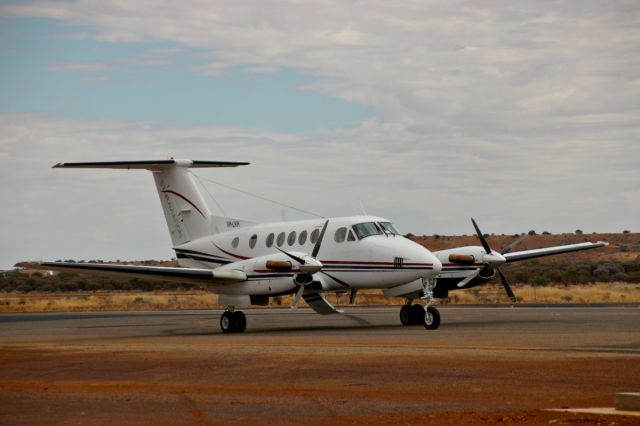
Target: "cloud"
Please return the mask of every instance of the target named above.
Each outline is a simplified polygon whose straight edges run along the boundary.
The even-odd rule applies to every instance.
[[[48,71],[59,72],[92,72],[101,71],[106,69],[109,67],[105,64],[96,62],[92,62],[88,63],[63,63],[53,64],[48,67]]]
[[[51,169],[52,164],[62,161],[80,161],[166,158],[171,157],[252,162],[250,167],[228,170],[197,170],[198,175],[327,216],[359,214],[361,201],[369,213],[390,218],[405,232],[434,234],[470,233],[469,216],[475,216],[486,232],[513,233],[533,229],[567,233],[576,229],[610,231],[633,229],[640,204],[638,193],[640,148],[624,142],[635,129],[619,130],[618,139],[605,144],[589,131],[557,142],[554,148],[537,137],[494,140],[477,137],[438,138],[425,144],[422,136],[407,131],[401,125],[369,120],[354,130],[326,131],[308,137],[259,129],[201,127],[195,128],[171,128],[159,123],[116,121],[77,121],[30,114],[0,114],[0,182],[1,194],[0,216],[13,225],[4,230],[0,264],[4,266],[21,259],[84,258],[171,258],[168,236],[150,176],[142,171],[65,170]],[[213,185],[208,188],[228,214],[256,221],[280,220],[281,207]],[[309,217],[287,210],[289,220]]]
[[[368,211],[392,217],[403,230],[418,233],[470,233],[468,217],[475,214],[486,232],[590,230],[617,231],[637,225],[639,168],[640,100],[640,10],[634,2],[580,1],[546,4],[535,1],[369,2],[224,1],[210,2],[188,0],[178,3],[116,2],[89,0],[78,2],[37,2],[0,5],[0,15],[40,17],[93,28],[98,39],[114,43],[167,41],[186,51],[197,52],[200,60],[192,69],[215,78],[229,68],[257,72],[294,69],[317,78],[302,88],[370,106],[376,116],[352,129],[328,129],[304,136],[276,133],[265,129],[171,128],[160,123],[82,122],[38,116],[1,116],[0,159],[5,181],[14,173],[31,177],[11,182],[24,189],[22,206],[71,205],[82,199],[83,206],[69,210],[75,216],[99,201],[85,201],[90,189],[123,206],[122,221],[80,223],[100,230],[99,241],[140,233],[142,239],[159,243],[156,226],[164,229],[160,219],[150,224],[139,211],[156,212],[156,200],[136,197],[149,193],[148,179],[102,173],[95,175],[47,174],[45,182],[54,185],[56,198],[36,183],[53,157],[68,161],[100,158],[144,158],[170,155],[253,161],[254,165],[233,175],[238,185],[327,215],[356,213],[362,200]],[[33,220],[24,223],[45,235],[47,218],[33,208]],[[232,197],[239,213],[265,212]],[[170,53],[150,56],[152,65],[172,61]],[[127,182],[131,179],[135,196],[112,182]],[[75,227],[68,225],[52,232],[76,233]],[[88,216],[102,217],[105,204]],[[10,207],[4,207],[2,217],[14,217]],[[139,253],[144,244],[127,241]],[[59,221],[72,220],[60,214]]]
[[[51,18],[94,27],[100,39],[113,42],[148,41],[169,41],[208,52],[214,62],[197,70],[215,76],[226,67],[247,67],[251,70],[295,68],[322,78],[313,88],[348,100],[371,105],[384,122],[400,122],[420,132],[458,132],[470,134],[487,131],[503,132],[538,126],[550,119],[639,110],[637,77],[640,66],[634,59],[640,56],[639,8],[628,2],[575,2],[574,8],[568,4],[542,5],[534,1],[480,3],[471,1],[437,2],[405,2],[393,5],[383,1],[343,3],[331,1],[309,2],[270,1],[250,2],[221,1],[213,2],[190,1],[150,6],[145,2],[110,2],[91,0],[79,2],[38,2],[2,6],[3,14]]]

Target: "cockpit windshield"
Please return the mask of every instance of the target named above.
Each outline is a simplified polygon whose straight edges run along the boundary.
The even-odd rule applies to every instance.
[[[358,238],[360,240],[369,236],[374,235],[380,235],[384,233],[377,224],[373,222],[368,222],[366,223],[362,223],[353,225],[352,227]]]
[[[401,235],[393,225],[392,223],[388,222],[379,222],[379,224],[383,229],[385,233],[395,235]]]

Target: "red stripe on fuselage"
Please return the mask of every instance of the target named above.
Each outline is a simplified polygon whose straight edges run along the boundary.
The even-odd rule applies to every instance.
[[[321,260],[321,263],[326,264],[342,264],[365,265],[394,265],[394,262],[389,262],[367,261],[347,261],[325,260]],[[418,266],[432,266],[432,263],[419,263],[403,262],[403,265]]]
[[[213,243],[216,248],[217,248],[221,251],[226,254],[242,260],[250,259],[252,257],[246,257],[235,254],[227,251],[219,247],[217,244]]]

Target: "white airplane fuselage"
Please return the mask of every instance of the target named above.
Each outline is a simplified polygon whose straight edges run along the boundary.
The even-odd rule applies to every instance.
[[[180,265],[193,268],[230,268],[247,273],[247,281],[230,285],[212,284],[210,288],[220,294],[273,295],[291,293],[299,286],[294,279],[298,270],[280,271],[266,267],[266,261],[290,261],[289,257],[280,250],[302,257],[311,253],[323,224],[329,221],[317,258],[322,264],[322,273],[313,275],[322,285],[322,289],[328,291],[351,289],[382,289],[394,287],[418,280],[435,278],[443,268],[437,257],[424,247],[399,235],[384,230],[382,224],[390,224],[389,220],[371,215],[335,218],[245,225],[232,221],[226,224],[229,230],[190,241],[174,248]],[[364,236],[356,233],[353,225],[366,224],[369,229],[376,229],[377,233]]]

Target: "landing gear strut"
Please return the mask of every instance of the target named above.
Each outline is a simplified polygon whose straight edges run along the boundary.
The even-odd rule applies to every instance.
[[[246,327],[246,318],[243,312],[239,311],[235,311],[231,306],[223,313],[220,319],[220,326],[223,333],[241,333],[245,331]]]
[[[433,330],[438,328],[440,324],[440,316],[439,312],[433,305],[433,300],[434,298],[433,293],[436,283],[436,279],[423,279],[423,291],[424,295],[422,298],[426,300],[426,310],[423,316],[423,324],[426,329]]]

